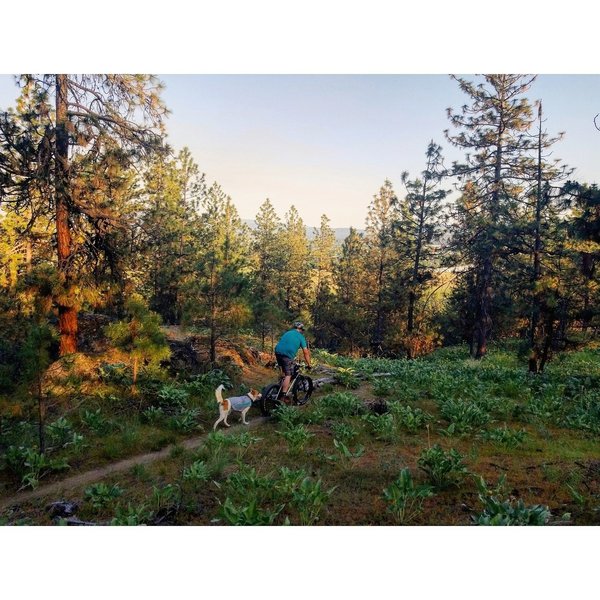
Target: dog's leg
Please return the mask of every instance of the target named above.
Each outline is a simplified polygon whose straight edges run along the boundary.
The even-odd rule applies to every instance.
[[[225,414],[223,423],[228,427],[230,427],[230,425],[227,421],[227,417],[229,416],[230,411],[226,412]]]
[[[220,413],[219,417],[216,422],[215,422],[213,427],[213,431],[216,430],[216,429],[218,425],[226,416],[222,410],[220,408]]]
[[[242,423],[246,425],[249,425],[249,423],[250,422],[246,421],[246,414],[248,411],[250,407],[247,408],[245,408],[242,412],[241,410],[242,422]]]

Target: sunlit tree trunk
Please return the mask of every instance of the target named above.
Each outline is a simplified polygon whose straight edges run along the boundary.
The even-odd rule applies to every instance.
[[[60,356],[75,352],[77,348],[77,338],[78,320],[77,309],[69,299],[73,298],[70,290],[72,279],[71,273],[72,243],[69,220],[70,189],[69,182],[69,165],[68,102],[67,93],[68,89],[67,76],[58,74],[56,78],[56,128],[55,197],[58,267],[64,290],[59,296],[57,300],[60,340]]]

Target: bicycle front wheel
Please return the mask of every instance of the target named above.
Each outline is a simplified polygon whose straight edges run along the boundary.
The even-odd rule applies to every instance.
[[[272,384],[267,386],[263,389],[261,393],[260,408],[263,416],[270,416],[273,410],[280,405],[280,401],[278,398],[278,393],[280,388],[280,384]]]
[[[313,392],[314,387],[312,379],[308,376],[300,375],[295,382],[294,387],[292,392],[294,403],[300,405],[306,404],[309,400]]]

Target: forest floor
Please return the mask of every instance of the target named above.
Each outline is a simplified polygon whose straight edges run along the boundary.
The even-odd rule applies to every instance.
[[[64,497],[66,493],[78,488],[83,488],[93,483],[103,480],[112,475],[131,470],[135,467],[147,465],[157,461],[168,459],[170,455],[178,453],[182,448],[189,451],[196,449],[205,443],[208,433],[183,440],[181,443],[169,446],[163,450],[137,455],[103,467],[85,471],[76,475],[62,479],[50,484],[42,485],[34,490],[20,492],[9,497],[0,497],[0,511],[10,508],[14,509],[20,504],[42,498],[51,501]],[[261,425],[267,420],[263,417],[259,417],[252,420],[247,428],[251,430]],[[246,426],[231,423],[231,429],[226,430],[224,434],[246,428]]]
[[[472,361],[464,348],[448,348],[418,360],[350,359],[316,351],[316,360],[336,372],[337,383],[318,390],[306,407],[285,407],[272,418],[263,420],[254,407],[249,414],[251,427],[234,427],[226,431],[210,432],[217,413],[214,401],[214,382],[225,375],[219,371],[188,382],[178,381],[162,384],[157,406],[166,398],[175,399],[185,390],[187,406],[174,416],[162,415],[150,423],[136,415],[128,416],[127,427],[103,428],[88,415],[79,425],[73,417],[70,424],[84,433],[89,446],[74,457],[67,444],[63,451],[76,474],[65,479],[64,472],[49,473],[34,491],[17,492],[19,481],[14,475],[6,477],[0,495],[0,524],[52,524],[46,505],[62,499],[78,503],[77,518],[100,524],[261,524],[392,525],[396,524],[457,525],[492,522],[518,524],[536,523],[581,525],[600,524],[600,467],[598,438],[600,433],[600,363],[597,349],[569,353],[556,359],[542,376],[529,375],[511,347],[494,349],[483,361]],[[276,371],[255,365],[238,373],[246,387],[261,387],[277,378]],[[172,429],[187,415],[209,433],[198,434],[198,429]],[[111,401],[96,404],[109,423],[114,417]],[[148,435],[158,447],[149,448]]]

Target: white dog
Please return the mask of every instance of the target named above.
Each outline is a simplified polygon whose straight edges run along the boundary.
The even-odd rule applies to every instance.
[[[228,427],[230,426],[227,421],[227,417],[232,410],[240,412],[242,417],[242,422],[246,425],[250,424],[245,419],[246,414],[251,407],[253,403],[261,398],[260,392],[255,389],[251,389],[247,395],[237,397],[223,398],[222,393],[224,389],[224,385],[220,385],[215,391],[216,399],[219,405],[219,410],[220,414],[218,419],[214,425],[213,430],[216,430],[218,424],[222,421]]]

